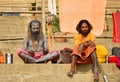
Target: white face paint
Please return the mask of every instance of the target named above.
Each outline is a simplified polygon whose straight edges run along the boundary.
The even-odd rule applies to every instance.
[[[39,36],[40,28],[40,24],[37,22],[32,22],[31,25],[31,32],[34,39],[34,40],[38,40]]]
[[[39,23],[35,22],[34,22],[30,25],[32,26],[31,29],[32,33],[35,34],[33,33],[38,34],[40,30],[40,26]]]

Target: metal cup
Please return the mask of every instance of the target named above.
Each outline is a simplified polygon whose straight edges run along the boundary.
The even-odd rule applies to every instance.
[[[12,64],[13,62],[13,54],[9,53],[7,53],[5,54],[6,60],[6,64]]]

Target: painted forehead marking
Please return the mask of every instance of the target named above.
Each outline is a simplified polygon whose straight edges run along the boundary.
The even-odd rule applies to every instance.
[[[32,22],[31,26],[32,25],[38,25],[40,24],[36,22]]]

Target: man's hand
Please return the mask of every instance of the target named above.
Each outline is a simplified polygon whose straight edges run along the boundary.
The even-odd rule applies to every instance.
[[[96,46],[94,42],[90,40],[86,41],[92,46],[95,47]]]
[[[90,45],[88,41],[83,43],[83,47],[86,48]]]
[[[36,53],[33,51],[28,51],[28,53],[32,54]]]
[[[46,54],[48,53],[48,50],[44,50],[43,53]]]
[[[33,51],[28,51],[29,54],[34,55],[35,52]]]

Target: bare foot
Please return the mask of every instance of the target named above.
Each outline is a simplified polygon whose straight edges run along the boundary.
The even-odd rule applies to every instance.
[[[95,68],[94,71],[94,80],[99,80],[99,73],[97,68]]]
[[[73,76],[74,72],[75,71],[71,71],[66,74],[69,76]]]

